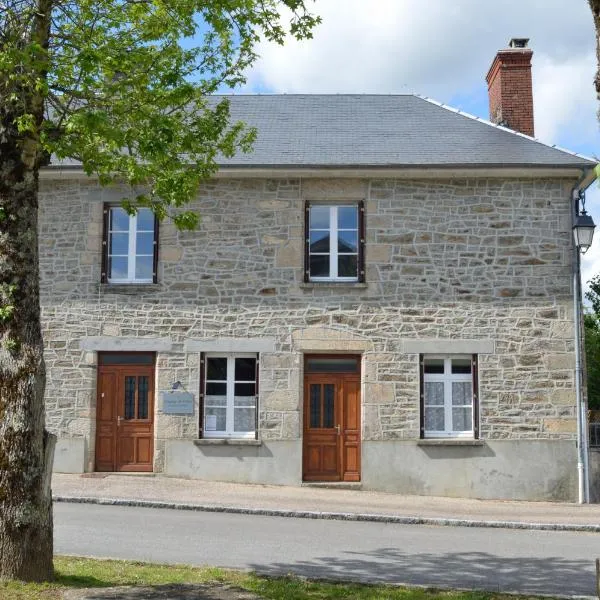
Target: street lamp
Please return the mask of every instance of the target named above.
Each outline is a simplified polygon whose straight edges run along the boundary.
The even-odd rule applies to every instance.
[[[581,311],[582,300],[581,295],[580,255],[585,253],[591,246],[595,227],[593,220],[585,211],[585,191],[575,189],[573,196],[573,206],[574,264],[573,273],[575,349],[576,356],[575,375],[577,418],[578,479],[578,500],[580,504],[590,502],[589,484],[589,470],[587,416],[586,403],[582,393],[582,339],[581,330],[582,326]]]
[[[575,220],[573,227],[575,246],[582,254],[585,254],[591,245],[595,228],[595,224],[591,216],[586,213],[585,208],[583,208],[581,214],[576,213]]]

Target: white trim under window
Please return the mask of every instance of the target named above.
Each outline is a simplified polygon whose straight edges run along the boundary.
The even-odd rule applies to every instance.
[[[254,353],[206,353],[205,358],[205,374],[203,386],[204,400],[203,415],[203,438],[224,438],[255,439],[256,434],[257,388],[257,375],[258,355]]]
[[[359,227],[359,208],[357,204],[331,205],[311,204],[309,208],[309,248],[308,253],[310,276],[310,281],[339,281],[354,282],[358,281],[360,232]],[[353,275],[340,275],[340,263],[343,259],[346,263],[346,272],[353,270]],[[352,220],[348,219],[351,214]],[[313,273],[322,273],[317,275]]]
[[[154,282],[155,262],[155,233],[156,223],[155,218],[151,210],[147,208],[139,208],[136,214],[130,216],[122,207],[114,206],[109,208],[107,239],[107,283],[150,283]]]
[[[477,363],[473,355],[422,355],[421,362],[423,387],[422,392],[423,432],[425,438],[476,438],[477,400]]]

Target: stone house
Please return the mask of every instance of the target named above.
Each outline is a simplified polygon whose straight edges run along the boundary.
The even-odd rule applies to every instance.
[[[541,143],[508,127],[533,134],[530,50],[518,43],[498,53],[488,76],[492,120],[505,126],[485,122],[417,96],[334,95],[231,96],[232,117],[256,126],[259,133],[254,152],[224,161],[216,178],[203,185],[193,206],[202,216],[197,232],[179,232],[168,222],[157,223],[146,209],[130,217],[118,206],[123,190],[102,188],[74,163],[50,165],[42,174],[40,208],[41,291],[48,373],[47,423],[58,436],[55,471],[148,471],[200,479],[290,485],[319,481],[404,493],[489,498],[573,500],[577,494],[571,218],[573,194],[594,181],[594,161]]]

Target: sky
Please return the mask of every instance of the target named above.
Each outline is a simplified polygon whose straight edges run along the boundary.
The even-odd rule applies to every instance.
[[[489,118],[487,87],[485,77],[497,50],[505,48],[512,37],[528,37],[533,51],[533,72],[535,135],[538,139],[600,160],[600,129],[597,116],[598,104],[593,83],[595,72],[595,35],[591,13],[586,0],[317,0],[306,1],[323,20],[311,40],[300,42],[289,40],[285,46],[263,43],[257,48],[261,57],[249,72],[247,84],[239,91],[247,93],[418,93],[482,118]],[[600,272],[600,189],[596,185],[587,192],[587,209],[599,226],[593,246],[582,259],[582,278],[584,282]]]

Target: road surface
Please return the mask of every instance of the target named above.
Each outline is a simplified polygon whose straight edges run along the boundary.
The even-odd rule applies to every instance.
[[[406,525],[285,518],[145,508],[59,503],[55,507],[55,553],[66,554],[249,569],[272,575],[295,573],[306,577],[468,588],[529,593],[594,595],[595,584],[594,558],[600,556],[600,534],[584,533]]]

